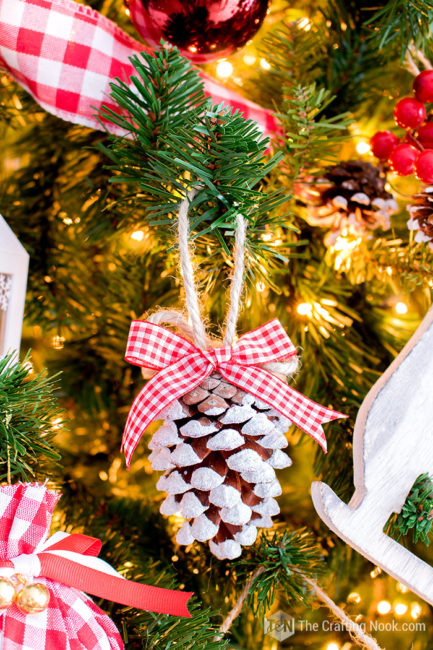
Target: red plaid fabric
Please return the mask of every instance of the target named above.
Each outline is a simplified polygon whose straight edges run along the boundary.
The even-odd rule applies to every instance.
[[[0,0],[0,62],[45,110],[65,120],[96,129],[101,129],[101,124],[94,116],[103,103],[113,110],[117,110],[109,97],[110,89],[109,84],[116,76],[126,82],[134,71],[128,57],[147,48],[126,34],[115,24],[89,7],[75,3],[71,0]],[[255,119],[266,135],[276,130],[276,123],[270,112],[228,90],[207,76],[202,74],[207,95],[216,103],[224,102],[240,110],[245,118]],[[107,122],[105,127],[119,134],[118,128]]]
[[[128,464],[145,428],[173,401],[198,385],[216,369],[224,378],[270,405],[315,439],[326,453],[326,440],[322,424],[345,416],[316,403],[294,390],[277,377],[257,366],[271,361],[284,360],[296,354],[296,350],[278,320],[274,320],[244,335],[232,346],[201,351],[184,338],[158,325],[144,321],[132,321],[125,358],[133,364],[159,371],[145,386],[134,401],[127,419],[122,446]]]
[[[4,650],[82,650],[118,650],[125,648],[120,635],[111,619],[101,610],[82,592],[39,576],[36,580],[46,585],[50,592],[50,605],[43,613],[24,615],[15,604],[5,610],[0,617],[0,647]],[[21,554],[34,552],[37,546],[47,539],[53,510],[59,498],[59,494],[48,490],[44,485],[34,484],[0,486],[0,560],[7,560]]]

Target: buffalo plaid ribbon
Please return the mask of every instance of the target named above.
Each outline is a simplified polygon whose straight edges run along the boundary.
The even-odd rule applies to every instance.
[[[114,23],[89,7],[69,0],[0,0],[0,62],[21,86],[26,89],[45,110],[65,120],[96,129],[103,128],[96,115],[103,105],[116,112],[116,107],[110,97],[110,83],[117,77],[127,83],[134,70],[129,60],[132,55],[148,49],[124,32]],[[223,102],[242,112],[245,118],[255,120],[267,136],[276,129],[276,123],[270,112],[219,84],[205,74],[201,74],[206,94],[217,104]],[[109,130],[120,134],[119,128],[108,122],[104,126]]]
[[[280,323],[276,319],[240,337],[234,345],[206,350],[200,350],[187,340],[165,328],[146,321],[132,321],[125,358],[132,364],[158,371],[137,396],[130,410],[125,429],[122,446],[128,464],[145,428],[172,402],[197,386],[216,369],[226,380],[258,398],[275,409],[316,440],[326,453],[326,440],[322,424],[345,416],[316,403],[298,392],[274,375],[258,366],[269,362],[285,360],[297,354],[296,350]]]
[[[60,495],[43,484],[20,483],[0,486],[0,576],[9,577],[17,573],[24,575],[31,582],[43,583],[48,589],[50,594],[48,608],[41,613],[25,615],[15,603],[0,612],[0,647],[4,650],[69,650],[81,648],[88,650],[124,650],[122,639],[114,623],[84,592],[138,608],[181,616],[189,616],[186,603],[191,593],[164,589],[127,580],[120,576],[115,569],[98,557],[101,546],[100,540],[84,535],[58,532],[49,538],[49,531],[53,512]]]

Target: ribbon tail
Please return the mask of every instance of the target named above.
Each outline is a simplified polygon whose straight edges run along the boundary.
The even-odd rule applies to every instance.
[[[170,404],[178,398],[194,388],[205,378],[211,374],[213,366],[197,352],[179,360],[177,363],[165,368],[155,375],[142,389],[134,401],[129,413],[122,442],[122,450],[125,456],[128,468],[130,464],[131,458],[146,427]]]
[[[38,556],[41,563],[41,575],[54,581],[63,583],[86,593],[124,605],[158,613],[186,617],[191,617],[187,607],[187,602],[194,592],[185,592],[146,585],[104,573],[47,552],[43,552]]]
[[[280,379],[267,371],[257,367],[237,366],[229,366],[220,367],[221,374],[229,381],[268,404],[313,438],[322,448],[326,454],[327,448],[326,437],[322,425],[327,422],[348,416],[327,408],[315,402],[286,384]]]

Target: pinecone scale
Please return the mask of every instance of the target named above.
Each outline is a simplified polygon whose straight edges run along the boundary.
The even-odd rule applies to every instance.
[[[177,533],[177,543],[188,546],[195,540],[209,543],[211,552],[220,559],[233,559],[241,554],[243,546],[254,544],[258,527],[272,527],[272,516],[279,513],[279,507],[274,497],[281,495],[281,489],[274,470],[291,466],[291,459],[281,450],[288,446],[285,434],[291,423],[267,404],[226,381],[218,373],[214,373],[198,386],[168,407],[160,416],[165,420],[148,444],[152,452],[149,457],[154,469],[165,472],[156,485],[159,489],[169,493],[159,509],[163,515],[181,514],[186,520]]]

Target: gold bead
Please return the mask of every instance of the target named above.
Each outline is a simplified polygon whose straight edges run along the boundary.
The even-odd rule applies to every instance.
[[[16,596],[16,591],[14,583],[10,580],[4,577],[0,577],[0,610],[6,609],[14,603]]]
[[[24,586],[17,596],[17,607],[25,614],[34,614],[42,612],[48,607],[50,596],[50,594],[46,586],[40,583],[34,583]]]

